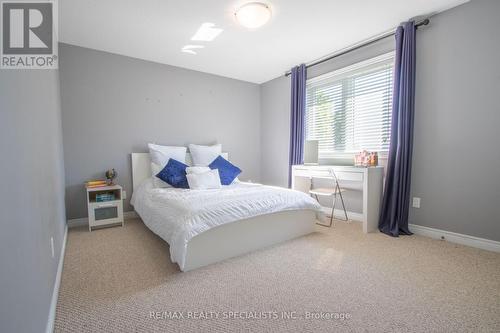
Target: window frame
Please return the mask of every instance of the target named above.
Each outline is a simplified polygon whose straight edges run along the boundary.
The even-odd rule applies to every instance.
[[[394,69],[395,51],[391,51],[386,53],[337,69],[306,80],[306,102],[307,100],[308,85],[311,85],[319,81],[327,80],[331,78],[335,78],[338,80],[342,79],[342,76],[346,76],[351,72],[371,66],[375,66],[381,63],[388,62],[392,62]],[[348,159],[353,158],[356,152],[331,151],[326,153],[319,154],[319,160],[338,159]],[[379,158],[386,159],[388,155],[389,149],[383,150],[378,150]],[[307,126],[307,120],[308,114],[307,101],[306,103],[305,117],[306,119],[305,126]],[[391,118],[392,116],[392,109],[391,111]]]

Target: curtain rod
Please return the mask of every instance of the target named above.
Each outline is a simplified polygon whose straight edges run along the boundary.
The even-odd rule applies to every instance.
[[[328,56],[321,58],[310,63],[306,64],[306,68],[312,67],[330,60],[353,51],[369,45],[375,43],[379,41],[395,34],[396,28],[376,36],[370,38],[359,43],[350,46]],[[421,26],[427,25],[431,22],[428,17],[417,22],[415,25],[417,28]],[[292,75],[290,70],[285,73],[285,77],[286,76]]]

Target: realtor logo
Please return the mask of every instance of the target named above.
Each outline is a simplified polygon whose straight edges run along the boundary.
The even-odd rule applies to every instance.
[[[2,31],[1,69],[50,69],[57,68],[57,43],[54,35],[55,29],[54,20],[55,8],[55,3],[51,1],[30,2],[12,1],[5,1],[1,3]]]

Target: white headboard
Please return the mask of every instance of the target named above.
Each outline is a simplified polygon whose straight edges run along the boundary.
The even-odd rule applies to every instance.
[[[152,176],[151,171],[151,161],[149,153],[131,153],[132,169],[132,173],[133,191],[145,180]],[[192,165],[191,155],[188,152],[186,155],[186,165]],[[220,154],[226,159],[229,160],[228,152]]]

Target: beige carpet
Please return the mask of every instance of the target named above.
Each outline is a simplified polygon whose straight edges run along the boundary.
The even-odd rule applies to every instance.
[[[149,231],[140,220],[127,222],[125,227],[107,228],[90,233],[84,228],[70,229],[55,323],[55,332],[237,332],[241,331],[262,332],[300,331],[311,332],[500,332],[500,254],[475,249],[417,236],[394,239],[381,234],[363,234],[359,223],[337,223],[337,227],[331,229],[318,227],[317,233],[247,255],[182,274],[176,265],[170,263],[168,245]],[[150,312],[159,312],[153,319]]]

